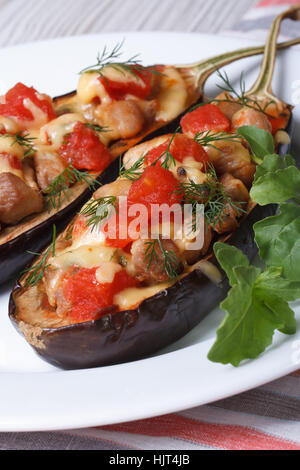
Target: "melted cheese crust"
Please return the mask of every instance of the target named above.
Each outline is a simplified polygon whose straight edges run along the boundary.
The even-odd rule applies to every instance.
[[[159,103],[160,109],[156,117],[157,120],[167,121],[171,121],[179,115],[185,110],[186,104],[188,98],[188,94],[185,82],[177,69],[170,67],[164,70],[164,74],[161,78],[160,90],[157,98]]]
[[[14,137],[2,137],[0,135],[0,173],[10,173],[14,174],[24,180],[24,177],[22,169],[16,169],[11,166],[8,159],[5,155],[1,155],[2,154],[9,154],[17,158],[21,163],[24,156],[24,151],[23,147],[16,143]]]
[[[62,145],[64,141],[65,135],[73,132],[75,125],[79,122],[84,122],[82,115],[78,113],[68,113],[70,114],[65,114],[51,121],[45,125],[40,129],[40,139],[42,143],[46,144],[51,143],[53,149],[58,150]]]

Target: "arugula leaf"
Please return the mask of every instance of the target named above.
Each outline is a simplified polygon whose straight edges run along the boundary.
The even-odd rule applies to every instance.
[[[265,261],[268,266],[282,267],[282,274],[284,278],[296,281],[300,279],[300,207],[292,204],[285,203],[280,205],[280,214],[272,217],[267,218],[255,224],[254,228],[255,232],[255,239],[258,246],[261,258]]]
[[[257,163],[261,163],[266,155],[275,153],[274,141],[272,135],[268,132],[255,126],[241,126],[236,132],[244,138],[245,138],[250,146],[253,156],[253,160]]]
[[[234,247],[217,241],[214,245],[214,252],[221,266],[222,266],[228,277],[230,285],[233,287],[236,284],[237,280],[234,270],[235,266],[243,266],[248,267],[250,264],[248,258],[239,250]]]
[[[250,194],[252,199],[259,204],[263,206],[268,204],[285,202],[286,200],[293,199],[295,202],[300,203],[300,171],[298,170],[290,156],[286,156],[284,160],[278,155],[267,155],[261,165],[257,169],[254,182]]]
[[[236,367],[244,360],[257,358],[272,342],[275,329],[290,335],[296,333],[296,323],[293,311],[289,307],[287,301],[300,297],[300,284],[281,279],[281,269],[271,269],[264,272],[260,269],[249,265],[247,257],[234,247],[229,247],[218,242],[215,252],[218,261],[229,277],[232,287],[226,299],[220,306],[226,311],[226,315],[217,332],[217,339],[207,357],[212,361],[227,364],[231,364]],[[236,262],[240,264],[234,266]]]

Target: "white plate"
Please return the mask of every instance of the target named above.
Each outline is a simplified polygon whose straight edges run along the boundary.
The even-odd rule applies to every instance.
[[[0,289],[0,431],[38,431],[76,428],[110,424],[150,417],[186,409],[217,400],[251,389],[290,373],[300,367],[300,327],[297,336],[287,337],[277,333],[273,347],[257,360],[251,361],[236,369],[211,363],[205,358],[214,340],[216,328],[224,313],[217,309],[185,338],[155,357],[133,363],[99,369],[65,372],[58,370],[39,359],[14,329],[7,316],[9,290],[7,286]],[[55,40],[0,50],[1,75],[0,92],[4,92],[18,80],[55,96],[75,89],[78,77],[77,72],[87,65],[94,63],[97,52],[106,44],[112,45],[126,37],[124,49],[128,58],[140,51],[145,63],[186,63],[253,44],[248,41],[222,37],[196,34],[162,33],[117,33]],[[276,69],[275,90],[285,101],[292,102],[293,82],[300,77],[299,51],[294,49],[280,54]],[[242,68],[245,72],[248,85],[252,84],[258,73],[259,58],[251,58],[227,68],[229,75],[238,80]],[[294,307],[300,324],[300,303]],[[300,123],[299,110],[295,116]]]

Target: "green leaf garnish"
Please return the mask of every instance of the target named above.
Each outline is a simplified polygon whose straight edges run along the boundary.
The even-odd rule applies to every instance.
[[[300,295],[300,283],[291,283],[281,279],[281,270],[272,270],[263,272],[259,268],[249,265],[248,259],[237,248],[220,243],[216,243],[214,248],[215,254],[220,264],[228,275],[232,287],[226,299],[220,306],[226,311],[226,315],[217,332],[217,339],[207,357],[212,361],[227,364],[231,364],[236,367],[244,360],[257,358],[266,348],[272,344],[274,332],[278,330],[289,335],[296,333],[296,323],[293,312],[288,305],[287,300],[293,300]],[[277,280],[277,288],[275,292],[270,279]],[[240,264],[234,266],[236,262]]]
[[[290,156],[283,159],[278,155],[267,155],[261,165],[257,169],[254,182],[250,194],[252,199],[262,206],[274,203],[281,203],[291,199],[300,204],[300,172],[294,164]]]
[[[237,131],[238,134],[247,140],[252,152],[252,157],[255,162],[259,164],[261,163],[266,155],[275,153],[275,149],[273,136],[268,132],[255,126],[241,126]]]
[[[255,224],[254,228],[255,232],[255,239],[258,246],[261,258],[266,262],[268,266],[281,267],[283,276],[288,279],[296,281],[300,279],[300,207],[293,204],[283,203],[280,207],[280,214],[265,219]]]

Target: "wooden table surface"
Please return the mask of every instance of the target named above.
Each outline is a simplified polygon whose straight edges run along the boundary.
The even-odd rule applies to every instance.
[[[155,30],[217,33],[222,30],[230,28],[255,4],[257,0],[0,0],[0,47],[43,39],[99,32]]]

